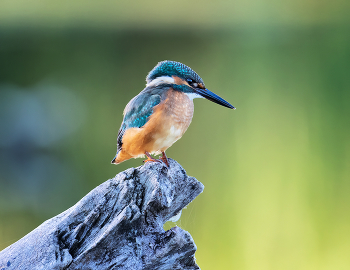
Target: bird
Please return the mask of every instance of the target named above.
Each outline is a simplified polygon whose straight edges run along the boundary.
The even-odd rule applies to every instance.
[[[181,138],[189,126],[192,120],[194,109],[193,98],[204,98],[223,106],[232,109],[236,108],[222,98],[207,89],[201,77],[194,70],[179,62],[167,60],[158,63],[148,74],[146,78],[146,87],[127,104],[123,113],[123,120],[117,136],[117,152],[111,163],[118,164],[131,158],[148,157],[144,162],[163,162],[169,168],[169,163],[165,151],[177,141]],[[156,155],[163,155],[158,159],[152,158],[151,154]]]

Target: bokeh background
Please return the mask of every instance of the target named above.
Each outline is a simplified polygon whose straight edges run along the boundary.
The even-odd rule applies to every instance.
[[[193,68],[204,80],[207,87],[237,107],[236,112],[204,100],[195,100],[195,114],[192,124],[182,139],[167,151],[168,156],[177,160],[191,176],[195,177],[205,185],[205,191],[183,211],[182,217],[176,224],[191,233],[198,248],[196,254],[197,262],[202,269],[240,269],[245,270],[270,269],[324,269],[335,270],[350,269],[350,2],[346,0],[302,0],[172,1],[77,1],[1,0],[0,5],[0,250],[15,242],[47,219],[60,213],[75,203],[93,188],[127,168],[142,165],[142,159],[131,160],[116,166],[109,164],[116,151],[116,138],[126,103],[143,89],[146,75],[158,62],[166,59],[183,62]],[[165,224],[166,230],[175,224]]]

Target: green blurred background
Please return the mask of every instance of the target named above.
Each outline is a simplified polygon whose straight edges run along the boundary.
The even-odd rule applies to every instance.
[[[15,242],[47,219],[60,213],[75,203],[93,188],[131,166],[141,166],[141,159],[127,161],[117,166],[109,164],[115,154],[117,133],[122,119],[122,111],[129,100],[143,89],[146,75],[158,62],[166,59],[179,61],[193,68],[204,80],[207,87],[237,107],[235,112],[205,100],[195,100],[195,114],[192,124],[182,139],[167,151],[168,156],[177,160],[191,176],[195,177],[205,185],[205,191],[185,210],[176,224],[191,233],[198,248],[196,255],[198,265],[203,269],[240,269],[244,270],[271,269],[350,269],[350,4],[349,0],[325,1],[305,0],[170,1],[76,1],[2,0],[0,7],[0,250]],[[175,224],[166,224],[166,229]]]

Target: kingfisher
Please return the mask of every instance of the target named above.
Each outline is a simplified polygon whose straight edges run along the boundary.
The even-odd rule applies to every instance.
[[[164,162],[167,167],[169,167],[168,160],[165,151],[177,141],[180,139],[189,126],[192,120],[194,109],[193,98],[205,98],[211,101],[231,109],[236,109],[232,105],[217,95],[207,89],[201,77],[193,70],[189,67],[179,62],[165,60],[157,64],[149,73],[146,78],[146,87],[126,105],[123,114],[124,118],[118,133],[117,140],[117,153],[111,163],[118,164],[131,158],[148,157],[144,162]],[[156,155],[163,154],[159,159],[152,158],[152,154]]]

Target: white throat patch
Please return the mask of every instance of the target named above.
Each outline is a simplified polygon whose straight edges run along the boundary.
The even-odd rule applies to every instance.
[[[191,101],[192,100],[195,98],[204,98],[204,97],[196,93],[185,93]]]
[[[146,86],[146,87],[155,86],[162,84],[174,84],[175,82],[174,78],[167,76],[163,76],[159,77],[153,80],[149,83]]]

